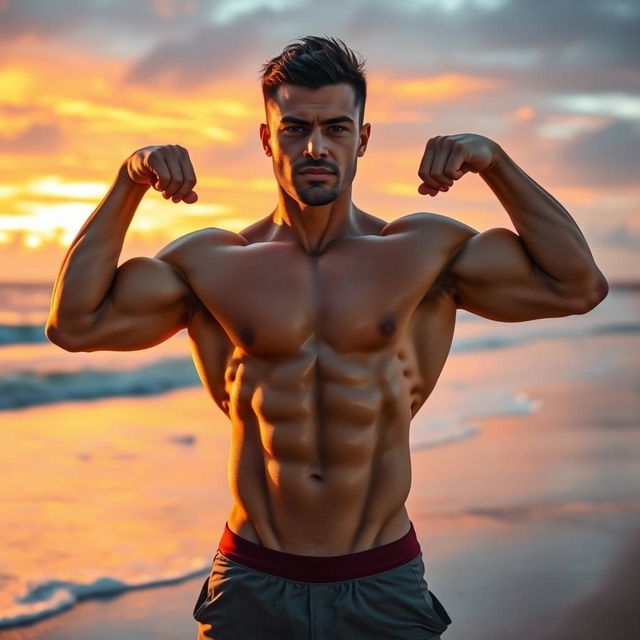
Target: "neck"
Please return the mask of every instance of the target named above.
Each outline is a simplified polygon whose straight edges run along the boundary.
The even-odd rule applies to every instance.
[[[357,218],[359,211],[351,201],[351,187],[348,187],[338,198],[328,205],[318,206],[308,206],[292,198],[280,187],[279,192],[279,202],[271,217],[273,224],[279,226],[276,236],[284,236],[293,237],[308,255],[320,255],[333,240],[358,233],[359,227]]]

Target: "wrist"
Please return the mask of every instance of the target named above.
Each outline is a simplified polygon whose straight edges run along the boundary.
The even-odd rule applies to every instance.
[[[150,188],[150,184],[138,183],[132,180],[129,175],[125,165],[123,165],[119,170],[115,181],[117,185],[124,187],[131,190],[145,192]]]
[[[492,158],[488,166],[479,173],[483,176],[493,173],[501,169],[504,164],[509,158],[505,151],[496,142],[492,141]]]

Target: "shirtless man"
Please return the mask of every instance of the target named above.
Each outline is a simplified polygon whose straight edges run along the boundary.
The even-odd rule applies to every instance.
[[[452,620],[426,584],[419,545],[405,506],[411,483],[409,423],[432,392],[450,350],[457,308],[505,323],[585,313],[602,301],[609,288],[574,220],[555,199],[524,173],[495,141],[472,133],[430,138],[418,171],[420,194],[435,196],[470,171],[479,174],[501,202],[518,233],[499,227],[480,232],[456,220],[432,213],[413,213],[388,223],[355,207],[351,198],[357,159],[365,154],[371,127],[363,122],[366,88],[361,61],[340,41],[310,36],[290,46],[264,66],[262,82],[267,117],[259,136],[266,155],[272,159],[279,199],[273,212],[238,234],[218,228],[201,229],[175,240],[152,258],[138,257],[117,265],[126,230],[142,197],[151,186],[176,202],[194,203],[196,178],[187,150],[175,144],[141,148],[125,160],[110,190],[77,235],[58,274],[47,330],[48,339],[68,351],[131,350],[153,347],[186,326],[192,342],[194,360],[206,390],[230,420],[232,432],[228,477],[234,501],[213,565],[194,610],[200,639],[376,639],[393,640],[438,638]]]

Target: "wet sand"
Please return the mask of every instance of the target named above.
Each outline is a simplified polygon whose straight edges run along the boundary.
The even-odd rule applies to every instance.
[[[640,609],[637,605],[640,550],[640,430],[635,416],[639,415],[639,369],[632,360],[605,378],[526,388],[527,392],[543,403],[535,414],[478,421],[483,433],[466,441],[413,452],[413,489],[407,506],[423,548],[428,584],[445,606],[454,622],[443,636],[446,640],[627,640],[640,636]],[[0,632],[0,640],[146,640],[193,639],[196,627],[191,612],[205,575],[170,586],[133,591],[109,599],[85,601],[67,612],[32,625]],[[217,543],[218,531],[211,538]]]
[[[428,583],[447,609],[453,622],[444,636],[447,640],[628,640],[640,637],[640,607],[636,606],[640,568],[640,428],[629,416],[638,415],[638,386],[630,370],[603,388],[602,383],[568,383],[548,388],[527,389],[543,403],[539,412],[531,416],[483,421],[483,435],[445,449],[417,452],[414,458],[414,484],[408,506],[423,546]]]

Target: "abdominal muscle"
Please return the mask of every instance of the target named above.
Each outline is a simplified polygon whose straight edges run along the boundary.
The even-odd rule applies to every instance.
[[[228,476],[234,503],[228,519],[229,528],[241,537],[269,548],[295,554],[321,556],[343,555],[369,549],[395,541],[409,532],[410,524],[405,505],[411,482],[411,466],[408,433],[411,416],[407,375],[403,376],[401,363],[389,351],[343,356],[311,346],[294,357],[276,363],[252,358],[242,353],[234,355],[227,370],[227,385],[232,431]]]

